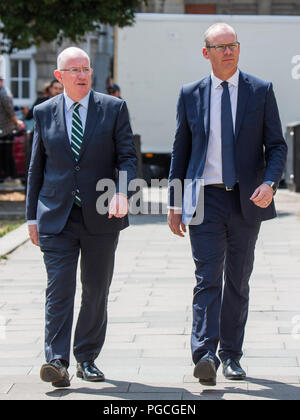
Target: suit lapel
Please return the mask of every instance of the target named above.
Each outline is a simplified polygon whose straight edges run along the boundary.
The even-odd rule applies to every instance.
[[[80,160],[86,148],[88,143],[90,142],[93,137],[93,134],[97,125],[98,122],[102,120],[101,115],[99,114],[102,108],[100,98],[95,95],[93,91],[91,91],[89,101],[87,116],[84,133],[83,135],[83,139],[79,156],[79,160]]]
[[[203,124],[205,132],[206,139],[206,143],[208,143],[210,128],[210,109],[211,87],[212,84],[210,76],[201,81],[199,88],[200,96],[196,95],[196,103],[199,120],[203,117]],[[248,79],[246,74],[240,71],[239,81],[239,85],[238,98],[236,119],[235,130],[235,139],[237,140],[242,123],[246,113],[251,87]]]
[[[198,110],[198,115],[203,118],[203,124],[205,132],[206,141],[206,145],[208,143],[210,128],[210,108],[211,86],[211,77],[209,76],[201,82],[199,89],[200,95],[200,102],[199,100],[197,104]]]
[[[237,140],[242,123],[245,116],[246,110],[247,108],[250,91],[251,86],[247,77],[243,72],[240,72],[239,81],[238,99],[237,106],[236,122],[235,127],[235,140]]]
[[[72,150],[71,147],[68,135],[67,130],[65,119],[64,101],[64,97],[63,94],[57,97],[57,101],[53,103],[53,115],[58,127],[58,133],[60,138],[62,138],[62,142],[71,158],[75,161],[74,155]]]

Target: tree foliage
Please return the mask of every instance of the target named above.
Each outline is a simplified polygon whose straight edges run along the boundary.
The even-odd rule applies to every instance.
[[[1,46],[2,52],[6,52],[10,53],[15,49],[25,49],[35,45],[39,45],[42,41],[49,42],[53,41],[57,39],[61,41],[64,38],[68,38],[73,42],[77,42],[86,32],[93,31],[100,28],[100,23],[114,25],[118,24],[121,27],[133,24],[135,12],[141,4],[148,2],[143,0],[0,0],[0,20]]]

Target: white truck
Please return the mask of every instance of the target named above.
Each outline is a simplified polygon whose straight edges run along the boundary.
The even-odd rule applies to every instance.
[[[146,176],[167,176],[172,146],[176,125],[176,104],[180,88],[183,84],[198,80],[210,74],[210,63],[202,57],[203,36],[206,29],[215,22],[225,22],[232,25],[236,30],[241,44],[240,69],[263,79],[273,82],[281,117],[284,134],[289,124],[300,120],[300,17],[276,16],[198,15],[137,14],[134,26],[116,30],[114,66],[114,78],[121,88],[122,96],[128,104],[133,130],[141,136],[141,149]]]

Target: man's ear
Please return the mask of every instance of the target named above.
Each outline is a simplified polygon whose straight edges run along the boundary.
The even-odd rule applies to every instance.
[[[202,53],[204,57],[204,58],[209,59],[208,50],[206,47],[203,47]]]
[[[62,84],[63,84],[62,77],[61,78],[61,73],[57,68],[54,72],[54,75],[57,80]]]

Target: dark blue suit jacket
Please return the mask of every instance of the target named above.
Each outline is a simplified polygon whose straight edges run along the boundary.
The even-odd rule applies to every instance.
[[[287,147],[283,137],[280,119],[272,84],[244,73],[240,71],[235,134],[235,147],[236,161],[240,190],[240,197],[242,212],[245,218],[251,223],[274,218],[276,214],[273,201],[269,208],[263,209],[255,206],[249,199],[257,187],[264,181],[272,181],[279,183],[286,162]],[[180,180],[201,178],[204,170],[210,129],[210,114],[211,76],[202,80],[183,86],[180,93],[177,110],[177,128],[172,153],[169,181],[176,179]],[[169,206],[182,204],[174,201],[173,189],[169,189]]]
[[[128,220],[127,216],[121,219],[113,218],[108,220],[108,215],[100,215],[96,210],[96,202],[100,194],[95,188],[98,181],[105,178],[117,181],[118,171],[127,171],[127,183],[136,178],[137,162],[136,153],[126,105],[125,101],[109,96],[91,91],[89,102],[86,124],[78,163],[74,158],[67,132],[64,113],[64,95],[59,95],[35,107],[34,112],[35,126],[31,161],[28,176],[28,183],[26,213],[27,220],[37,220],[39,232],[44,233],[57,234],[63,230],[74,202],[74,191],[79,190],[82,203],[82,208],[85,225],[91,234],[107,233],[120,230],[128,226]]]

